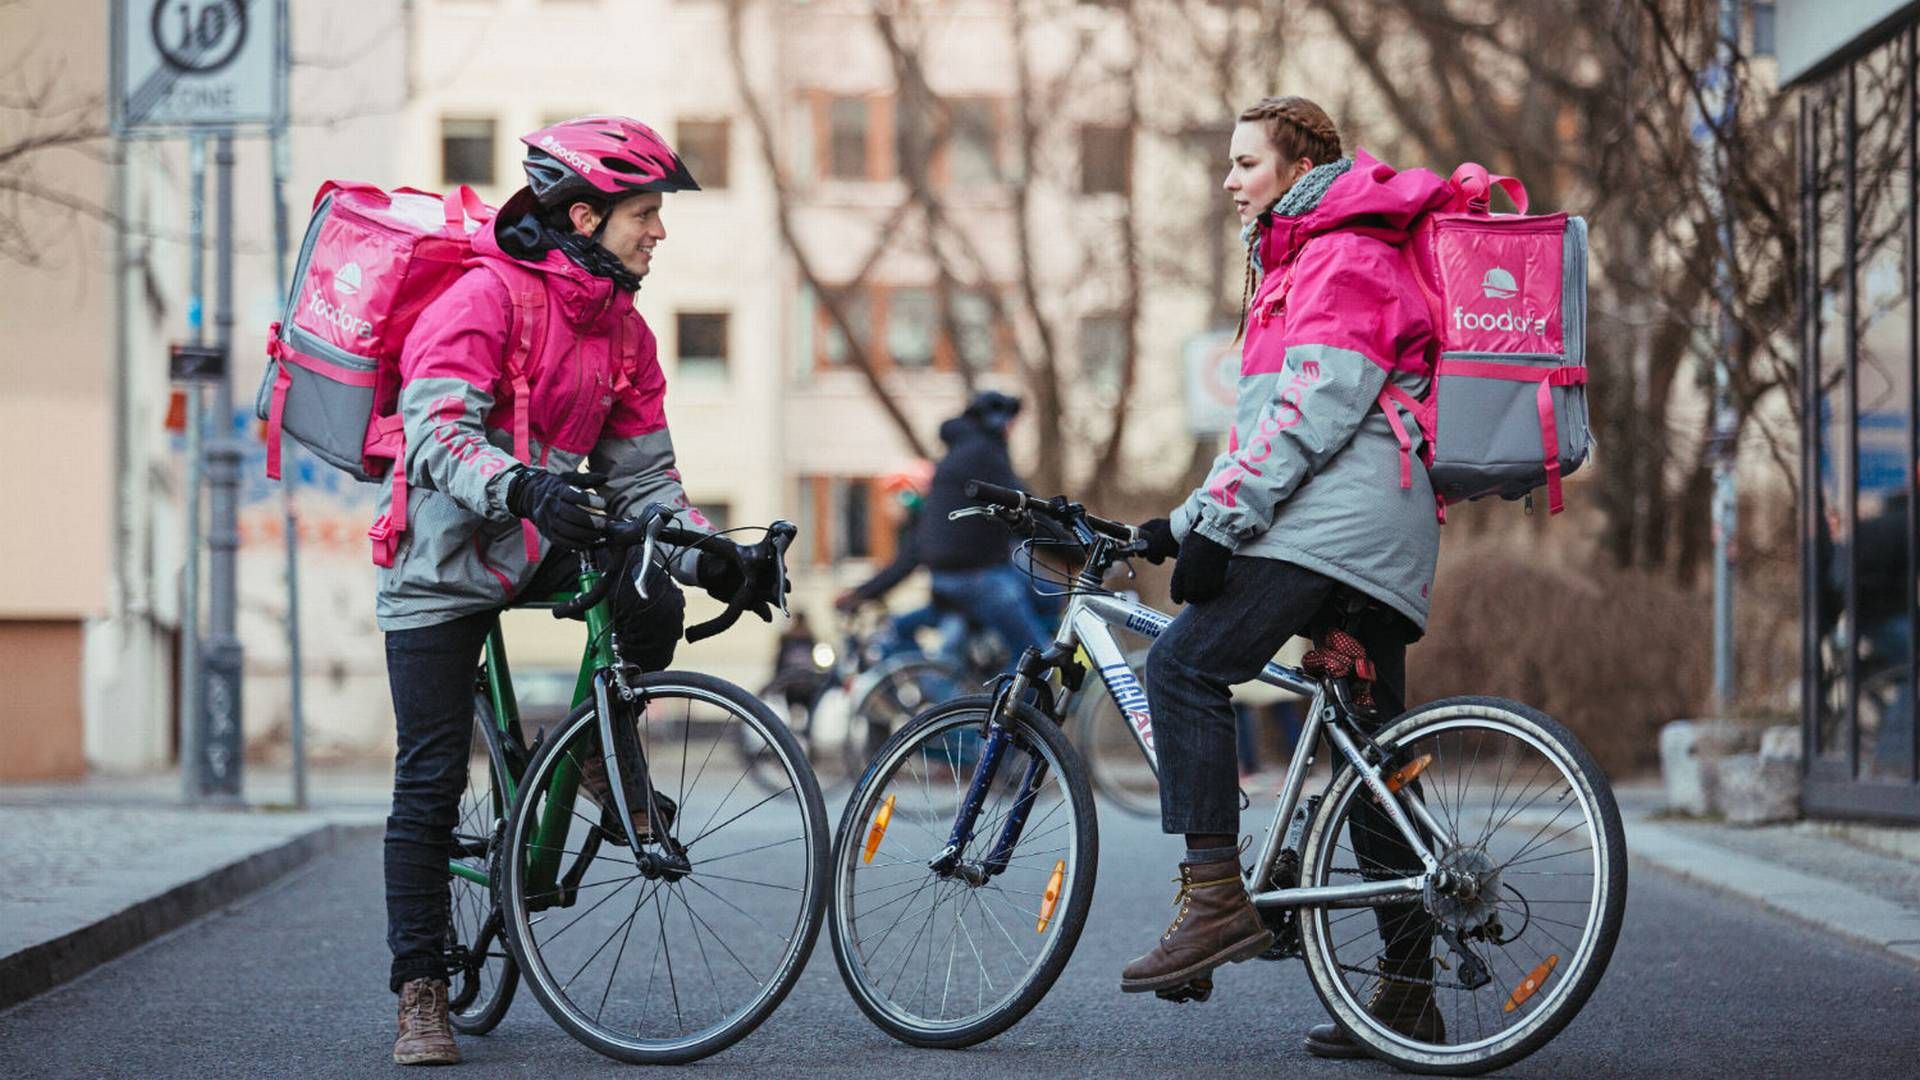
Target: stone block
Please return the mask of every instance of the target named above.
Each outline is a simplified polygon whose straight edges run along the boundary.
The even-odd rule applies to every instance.
[[[1760,753],[1738,753],[1719,758],[1711,767],[1714,777],[1712,787],[1719,809],[1729,824],[1757,825],[1794,820],[1799,814],[1800,772],[1797,760],[1778,757],[1770,758]]]

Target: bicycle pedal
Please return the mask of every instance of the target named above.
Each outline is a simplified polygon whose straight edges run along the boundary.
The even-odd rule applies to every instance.
[[[1157,997],[1176,1003],[1185,1003],[1191,1001],[1203,1002],[1209,999],[1213,991],[1213,980],[1209,977],[1201,977],[1175,988],[1155,991]]]

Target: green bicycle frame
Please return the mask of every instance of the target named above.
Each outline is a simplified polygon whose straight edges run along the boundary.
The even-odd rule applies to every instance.
[[[569,818],[581,775],[571,758],[558,763],[548,788],[548,797],[533,837],[533,854],[528,871],[531,891],[542,892],[555,888],[562,853],[560,847],[570,825]],[[479,678],[492,707],[497,736],[504,745],[524,745],[517,701],[513,688],[502,628],[496,618],[484,645]],[[610,640],[611,604],[605,599],[583,612],[588,634],[569,711],[592,698],[594,673],[615,666]],[[519,795],[521,762],[506,754],[507,759],[506,792],[492,792],[495,813],[503,818]],[[577,590],[556,594],[545,601],[522,606],[538,608],[555,608],[594,588],[602,578],[601,570],[582,570]],[[488,872],[450,859],[450,873],[481,885],[490,885]]]

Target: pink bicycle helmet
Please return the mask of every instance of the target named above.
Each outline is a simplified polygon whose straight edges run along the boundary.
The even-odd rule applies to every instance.
[[[580,199],[599,200],[644,192],[665,192],[700,189],[680,157],[655,130],[633,119],[616,116],[587,116],[564,121],[521,137],[530,150],[523,164],[533,198],[543,207],[560,206]]]

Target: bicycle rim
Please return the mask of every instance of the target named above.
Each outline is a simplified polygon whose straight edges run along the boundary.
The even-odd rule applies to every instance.
[[[986,758],[983,735],[990,699],[970,696],[931,711],[897,734],[882,750],[853,793],[836,839],[832,929],[841,974],[863,1010],[890,1035],[915,1045],[953,1047],[975,1044],[1010,1027],[1039,1001],[1064,967],[1084,922],[1097,862],[1097,836],[1082,764],[1051,722],[1024,708],[1010,720],[1008,744],[994,771],[973,831],[957,852],[960,872],[940,873],[928,865],[946,848],[959,806]],[[1020,806],[1019,788],[1036,762],[1046,769],[1026,808],[1026,824],[1000,873],[987,873],[985,865],[1010,815]]]
[[[638,1064],[693,1061],[724,1048],[756,1027],[790,990],[807,958],[822,918],[828,841],[818,784],[793,738],[752,695],[715,678],[664,672],[638,681],[646,702],[630,719],[655,789],[676,806],[667,833],[691,866],[681,877],[642,864],[585,788],[557,806],[553,784],[563,761],[578,766],[597,745],[597,720],[591,704],[576,710],[530,770],[526,788],[508,827],[503,892],[508,934],[528,983],[557,1022],[601,1054]],[[540,854],[558,855],[563,870],[591,857],[570,893],[564,879],[544,889],[530,886]],[[776,761],[787,784],[769,793],[749,778],[766,761]],[[743,727],[759,745],[744,758],[738,752]],[[543,816],[557,824],[546,845],[536,839]]]
[[[449,1005],[451,1023],[464,1034],[483,1034],[492,1029],[506,1013],[517,979],[517,971],[501,934],[492,884],[483,885],[456,872],[451,873],[449,935],[455,964],[450,974]],[[450,861],[461,870],[491,877],[493,852],[504,827],[509,808],[506,782],[491,707],[485,698],[478,696],[467,766],[467,783],[460,800]]]
[[[1364,1045],[1401,1067],[1426,1072],[1473,1073],[1508,1065],[1544,1045],[1583,1005],[1609,960],[1622,916],[1626,871],[1617,810],[1599,770],[1559,724],[1522,705],[1467,699],[1431,704],[1397,723],[1380,737],[1396,768],[1414,768],[1419,779],[1408,782],[1448,835],[1432,847],[1443,868],[1473,883],[1469,890],[1430,890],[1415,904],[1303,910],[1302,931],[1310,975],[1328,1008]],[[1418,859],[1381,853],[1383,823],[1366,788],[1349,768],[1336,777],[1310,832],[1304,857],[1306,884],[1339,885],[1420,874]]]
[[[963,676],[950,664],[925,656],[899,661],[878,676],[853,704],[849,715],[844,754],[848,776],[857,778],[888,739],[923,711],[956,697],[962,688]]]

